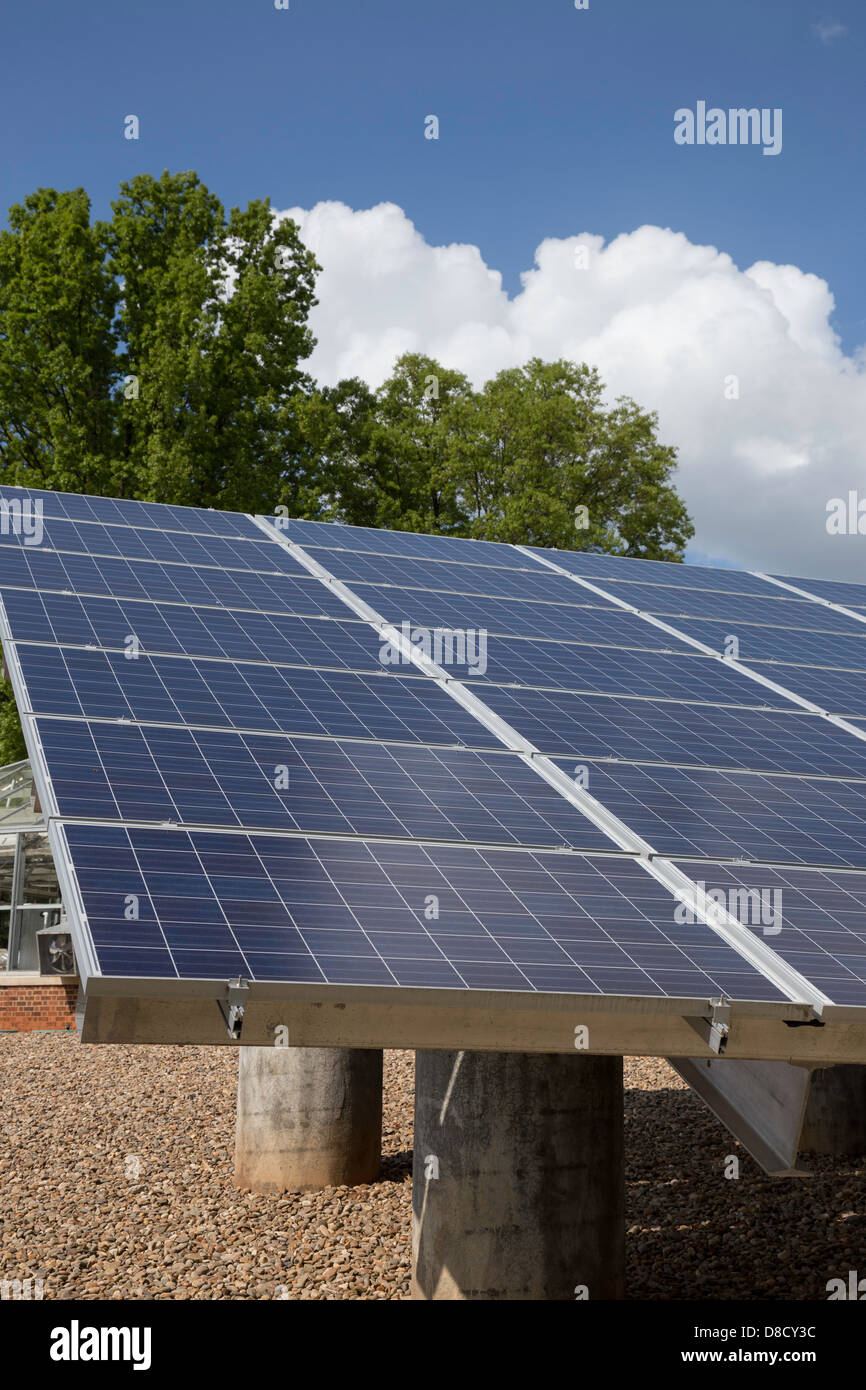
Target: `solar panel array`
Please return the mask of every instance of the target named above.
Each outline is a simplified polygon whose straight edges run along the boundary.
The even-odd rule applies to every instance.
[[[0,590],[4,647],[58,852],[66,854],[79,902],[76,943],[85,974],[142,980],[242,978],[322,986],[358,985],[681,999],[716,997],[770,1003],[800,998],[866,1006],[866,781],[866,740],[856,732],[866,704],[866,588],[774,580],[763,576],[474,541],[4,488],[4,504],[39,503],[38,537],[0,515]],[[683,921],[673,884],[740,893],[759,917],[723,930],[702,910]]]

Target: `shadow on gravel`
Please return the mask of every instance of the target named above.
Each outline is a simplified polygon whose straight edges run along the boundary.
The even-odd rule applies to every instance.
[[[826,1300],[828,1280],[847,1277],[851,1269],[866,1275],[866,1161],[806,1157],[804,1164],[815,1172],[809,1179],[770,1179],[689,1090],[669,1088],[649,1091],[627,1090],[625,1098],[626,1154],[626,1251],[628,1296],[632,1299],[767,1299]]]
[[[402,1181],[412,1177],[413,1151],[408,1150],[383,1156],[382,1160],[380,1181]]]

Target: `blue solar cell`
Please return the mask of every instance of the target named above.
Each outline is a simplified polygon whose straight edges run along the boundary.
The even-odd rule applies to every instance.
[[[141,651],[208,656],[372,670],[381,669],[381,639],[367,622],[351,621],[193,607],[148,601],[79,597],[71,594],[5,589],[3,599],[12,638],[69,645],[93,645],[124,650],[131,635],[138,639]]]
[[[793,578],[789,576],[781,575],[774,577],[816,596],[849,608],[860,609],[866,608],[866,585],[856,583],[818,579]]]
[[[405,607],[412,601],[411,591],[417,588],[448,592],[582,605],[592,602],[597,606],[606,607],[605,600],[582,589],[567,578],[539,568],[533,568],[530,560],[525,569],[509,569],[432,560],[344,553],[320,550],[314,556],[332,575],[353,586],[358,583],[395,586]]]
[[[322,671],[318,669],[140,655],[136,660],[98,650],[44,647],[18,643],[17,652],[34,713],[261,730],[440,744],[458,743],[480,747],[500,746],[499,741],[436,684],[424,678]]]
[[[470,751],[303,739],[41,719],[38,724],[61,817],[100,818],[339,834],[461,840],[483,843],[614,849],[611,841],[512,753],[479,755]]]
[[[653,652],[489,635],[482,652],[484,669],[467,672],[469,680],[484,676],[486,681],[511,682],[537,687],[554,687],[567,690],[763,706],[770,702],[788,709],[785,697],[775,697],[766,688],[719,661],[699,654]],[[484,689],[477,691],[484,699]]]
[[[351,590],[388,621],[397,624],[404,620],[431,628],[484,631],[504,635],[535,637],[656,650],[689,649],[689,645],[637,616],[613,607],[605,608],[602,600],[587,592],[588,606],[579,603],[570,604],[447,594],[415,589],[406,593],[375,585],[354,583]]]
[[[719,892],[721,902],[743,924],[766,936],[771,948],[791,966],[816,985],[837,1005],[866,1006],[866,873],[833,870],[708,864],[702,867],[701,878],[707,894]],[[683,864],[682,868],[695,878],[695,866]]]
[[[573,551],[536,547],[527,547],[534,553],[591,582],[620,581],[746,594],[771,595],[774,587],[750,572],[614,556],[584,551]]]
[[[678,938],[671,896],[635,863],[622,859],[452,847],[69,825],[67,835],[94,944],[103,971],[130,975],[222,978],[239,973],[248,978],[435,988],[511,990],[684,997],[723,993],[734,998],[780,999],[779,993],[707,927],[690,927],[687,940]],[[127,920],[130,897],[138,903],[138,919]],[[438,916],[430,916],[430,899],[438,899]],[[118,854],[125,868],[117,875]]]
[[[262,533],[250,518],[242,514],[226,511],[64,493],[0,485],[0,498],[4,498],[10,508],[28,501],[32,504],[39,502],[43,517],[152,527],[159,530],[173,530],[205,535],[237,536],[257,539]]]
[[[112,558],[157,560],[169,564],[190,564],[256,571],[265,573],[284,572],[297,575],[308,573],[304,567],[288,552],[261,533],[255,538],[243,539],[198,535],[127,526],[44,518],[38,538],[12,529],[0,530],[0,546],[27,550],[40,549],[69,554],[82,554]]]
[[[156,561],[115,559],[14,547],[0,547],[0,591],[12,587],[124,598],[144,598],[178,603],[316,615],[323,614],[346,617],[346,604],[329,590],[328,586],[310,576],[221,570],[215,567],[164,564]]]
[[[317,553],[318,548],[343,549],[351,552],[448,560],[518,569],[527,566],[527,557],[508,544],[443,536],[289,519],[278,521],[268,516],[266,520],[286,539],[310,549],[317,559],[324,563],[322,556]]]
[[[791,596],[784,597],[779,589],[768,597],[699,591],[632,583],[619,583],[613,593],[642,610],[664,617],[676,625],[676,619],[683,616],[705,618],[749,625],[767,624],[772,627],[783,627],[866,636],[866,625],[827,606]]]
[[[861,672],[819,667],[749,662],[749,666],[757,672],[816,704],[828,713],[850,717],[866,717],[866,670]]]
[[[744,661],[765,661],[866,670],[866,635],[861,637],[853,628],[850,634],[779,628],[721,620],[716,621],[691,618],[667,618],[668,622],[680,632],[696,639],[716,651],[737,656]],[[736,637],[736,650],[731,646],[730,637]],[[771,669],[766,674],[776,679]]]
[[[815,714],[680,703],[516,689],[490,685],[485,687],[486,703],[545,753],[591,758],[611,757],[630,761],[677,763],[685,765],[847,776],[866,774],[866,744]]]
[[[749,859],[866,868],[866,781],[767,775],[632,764],[585,764],[581,779],[587,791],[644,838],[662,855]],[[561,760],[563,770],[572,774],[572,760]]]

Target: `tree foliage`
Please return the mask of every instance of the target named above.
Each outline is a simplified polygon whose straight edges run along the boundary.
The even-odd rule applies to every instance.
[[[532,361],[500,372],[476,390],[465,375],[419,353],[404,354],[378,391],[357,378],[318,388],[303,367],[315,344],[308,325],[319,267],[290,219],[275,220],[267,199],[228,212],[193,172],[139,176],[122,185],[109,219],[93,221],[86,192],[39,189],[9,211],[8,228],[0,232],[0,483],[266,513],[282,503],[291,515],[363,525],[679,560],[693,528],[673,485],[676,451],[658,441],[656,417],[625,397],[606,405],[598,370],[583,363]],[[24,755],[9,686],[0,687],[0,761]]]
[[[122,185],[110,221],[91,223],[89,202],[83,190],[63,193],[42,189],[9,212],[9,229],[0,233],[0,480],[10,483],[203,506],[269,510],[303,446],[296,421],[299,398],[313,388],[301,365],[315,344],[307,324],[318,266],[289,218],[276,223],[266,200],[229,213],[192,172],[158,178],[143,174]]]
[[[375,394],[360,381],[317,393],[310,408],[317,418],[316,449],[321,486],[306,498],[309,514],[350,523],[575,549],[591,549],[646,558],[679,560],[694,528],[671,483],[677,451],[658,442],[656,417],[625,397],[606,408],[603,384],[595,367],[534,358],[523,367],[503,370],[476,392],[465,376],[417,353],[400,357],[391,376]]]

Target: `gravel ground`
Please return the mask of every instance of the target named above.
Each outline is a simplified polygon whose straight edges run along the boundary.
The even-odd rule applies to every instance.
[[[0,1034],[0,1279],[42,1278],[48,1299],[406,1299],[409,1292],[413,1054],[386,1052],[383,1175],[377,1184],[275,1198],[237,1192],[233,1185],[236,1055],[226,1048],[82,1047],[72,1033]],[[626,1060],[627,1244],[629,1297],[637,1299],[826,1299],[826,1280],[866,1268],[866,1166],[814,1159],[815,1178],[785,1182],[768,1180],[663,1062],[649,1059]],[[725,1178],[726,1158],[739,1156],[739,1179]]]

